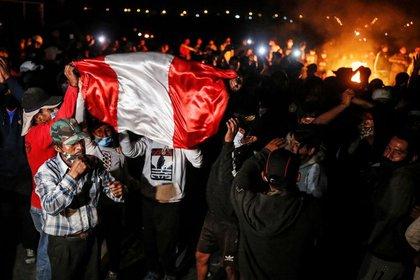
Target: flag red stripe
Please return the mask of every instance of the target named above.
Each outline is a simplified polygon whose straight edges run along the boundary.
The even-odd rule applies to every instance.
[[[174,58],[171,64],[168,75],[169,87],[169,94],[172,104],[174,112],[174,130],[173,143],[175,147],[184,148],[191,148],[202,142],[217,132],[218,126],[222,118],[228,102],[228,94],[223,79],[231,79],[237,76],[236,72],[232,70],[220,70],[204,64],[196,62],[188,62],[182,59]]]
[[[116,130],[118,125],[117,118],[117,112],[119,88],[118,80],[116,72],[104,61],[104,57],[101,57],[93,59],[86,59],[75,62],[75,66],[82,74],[82,86],[81,90],[84,97],[86,107],[90,114],[94,117],[105,123],[112,125]]]

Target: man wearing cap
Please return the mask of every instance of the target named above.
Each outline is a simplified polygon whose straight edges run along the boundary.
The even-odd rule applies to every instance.
[[[22,136],[25,136],[25,144],[27,157],[31,171],[33,177],[43,163],[55,155],[56,153],[52,145],[52,140],[50,134],[50,128],[53,122],[54,115],[56,119],[72,117],[75,113],[78,91],[78,78],[74,73],[74,67],[67,65],[63,71],[68,80],[68,87],[64,99],[59,96],[49,96],[43,89],[34,87],[29,89],[24,92],[22,88],[12,76],[4,60],[0,60],[0,79],[5,81],[14,97],[20,102],[23,109],[23,113]],[[50,279],[50,271],[48,258],[46,250],[47,242],[47,236],[41,231],[43,221],[39,197],[34,193],[35,184],[33,184],[31,199],[31,213],[35,228],[40,232],[40,238],[37,253],[37,279]],[[58,108],[61,103],[61,107]]]
[[[233,182],[231,193],[231,199],[234,210],[238,218],[239,228],[239,271],[242,279],[305,279],[316,278],[310,265],[314,263],[313,252],[315,241],[319,231],[320,215],[316,200],[306,194],[300,194],[296,186],[296,179],[299,167],[298,157],[285,149],[278,150],[285,145],[284,139],[274,139],[260,152],[256,154],[245,162]],[[261,176],[268,186],[266,190],[260,190],[259,183]],[[312,277],[304,274],[310,272]]]
[[[95,233],[95,228],[98,223],[97,204],[99,196],[102,191],[110,198],[117,202],[122,202],[123,186],[112,177],[97,157],[85,155],[84,139],[88,136],[82,132],[75,119],[62,119],[55,122],[51,128],[51,135],[55,150],[58,154],[44,163],[39,169],[35,176],[36,192],[40,197],[45,221],[42,229],[48,236],[48,254],[51,265],[51,273],[52,279],[99,279],[99,249]]]

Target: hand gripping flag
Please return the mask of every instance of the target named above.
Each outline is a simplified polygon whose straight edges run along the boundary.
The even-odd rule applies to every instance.
[[[101,58],[80,60],[74,63],[81,75],[81,89],[86,107],[92,116],[111,125],[119,132],[128,130],[171,147],[182,148],[192,148],[217,132],[218,127],[228,103],[228,94],[223,80],[235,78],[237,74],[232,70],[221,70],[201,63],[185,61],[173,56],[159,53],[148,52],[144,53],[112,54]]]

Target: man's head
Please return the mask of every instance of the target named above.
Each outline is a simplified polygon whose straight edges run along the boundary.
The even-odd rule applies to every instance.
[[[54,118],[56,112],[58,107],[62,100],[62,96],[50,96],[42,89],[37,87],[33,87],[26,90],[24,94],[22,99],[23,115],[23,120],[22,135],[26,135],[32,125],[36,125],[48,122],[49,121]]]
[[[109,147],[113,145],[113,143],[114,129],[109,125],[105,123],[103,123],[95,119],[91,121],[89,125],[90,129],[89,130],[94,138],[94,140],[97,144],[98,145],[102,147]]]
[[[55,122],[51,127],[51,131],[50,131],[54,146],[55,150],[62,155],[63,158],[70,166],[76,158],[84,155],[85,153],[84,139],[88,136],[83,132],[75,119],[62,119]]]
[[[263,174],[263,178],[269,185],[272,190],[293,190],[296,186],[296,182],[298,174],[300,163],[298,157],[290,152],[283,149],[273,151],[269,154]]]
[[[410,162],[416,158],[416,150],[414,146],[415,144],[413,138],[409,132],[403,132],[392,137],[384,151],[383,155],[385,159],[391,162],[395,163],[399,163]]]
[[[292,133],[291,136],[289,146],[290,151],[295,154],[298,155],[303,163],[311,158],[318,152],[322,142],[322,137],[320,129],[317,125],[306,124],[308,125],[303,125],[299,126],[297,130]]]

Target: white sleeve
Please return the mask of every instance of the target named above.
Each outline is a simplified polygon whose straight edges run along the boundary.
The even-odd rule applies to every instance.
[[[200,168],[202,165],[203,161],[203,157],[201,151],[202,150],[197,149],[191,150],[183,149],[183,151],[188,161],[196,168]]]
[[[119,134],[119,138],[121,149],[124,155],[130,158],[135,158],[139,156],[143,156],[145,154],[147,147],[147,141],[145,137],[143,137],[136,141],[130,141],[129,135],[127,132],[123,132]]]
[[[92,155],[96,156],[96,154],[95,150],[97,146],[96,147],[96,143],[93,142],[90,137],[86,138],[85,137],[84,143],[85,141],[85,146],[86,154],[88,155]]]
[[[85,121],[85,105],[84,101],[83,96],[80,90],[79,90],[76,103],[75,118],[76,119],[78,123],[83,123],[81,122]],[[79,88],[81,88],[80,86]]]

